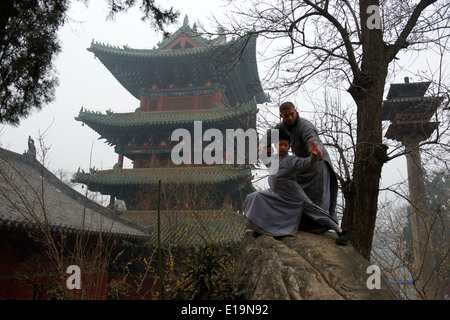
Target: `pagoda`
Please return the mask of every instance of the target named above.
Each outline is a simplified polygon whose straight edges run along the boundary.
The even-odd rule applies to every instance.
[[[187,15],[181,28],[161,41],[154,49],[133,49],[126,46],[120,47],[93,42],[88,50],[94,54],[128,92],[141,101],[139,107],[133,112],[125,113],[89,111],[82,108],[75,119],[85,124],[98,133],[118,154],[118,160],[115,166],[108,170],[82,170],[74,175],[73,181],[87,185],[88,190],[111,196],[111,200],[118,199],[125,201],[127,212],[146,212],[158,210],[158,198],[161,210],[177,211],[188,210],[219,210],[225,206],[234,212],[242,212],[242,206],[246,195],[255,190],[252,181],[251,164],[235,164],[194,162],[175,164],[171,157],[173,148],[184,141],[180,140],[172,141],[172,133],[179,128],[188,130],[195,140],[194,126],[200,124],[203,132],[211,128],[220,130],[225,140],[227,129],[256,129],[257,104],[267,102],[268,98],[261,88],[256,61],[256,35],[249,34],[241,38],[228,40],[223,34],[211,39],[201,36],[197,31],[195,23],[191,29]],[[203,150],[211,141],[191,141]],[[132,161],[133,168],[123,168],[124,156]],[[194,158],[195,146],[189,157]],[[158,194],[161,179],[162,193]]]
[[[436,219],[427,210],[427,202],[420,149],[420,142],[428,139],[439,126],[438,122],[430,121],[443,101],[443,96],[424,96],[432,82],[410,82],[406,76],[403,83],[391,84],[387,97],[383,103],[382,120],[389,120],[390,124],[386,133],[385,137],[402,143],[405,148],[409,190],[409,199],[411,206],[411,220],[414,260],[415,267],[419,270],[415,285],[427,300],[442,299],[442,292],[438,286],[438,282],[431,239],[432,229]]]
[[[438,123],[429,121],[442,101],[442,97],[426,97],[424,96],[431,82],[422,82],[410,83],[407,76],[404,83],[399,83],[391,84],[386,100],[383,103],[382,120],[390,120],[391,123],[385,135],[386,138],[398,141],[404,143],[405,139],[421,141],[428,139],[437,127]]]

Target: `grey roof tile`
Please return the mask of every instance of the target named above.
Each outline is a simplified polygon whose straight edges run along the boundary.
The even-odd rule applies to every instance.
[[[0,228],[40,228],[47,225],[50,231],[71,233],[82,231],[133,240],[144,240],[149,238],[148,233],[136,225],[120,218],[112,211],[88,199],[73,189],[66,185],[44,167],[35,159],[0,148]]]

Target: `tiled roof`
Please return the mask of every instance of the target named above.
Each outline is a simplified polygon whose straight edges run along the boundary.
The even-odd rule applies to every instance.
[[[261,86],[256,59],[256,35],[249,34],[237,39],[227,41],[222,37],[210,40],[204,38],[186,23],[168,38],[162,41],[158,48],[152,49],[133,49],[126,46],[122,47],[114,46],[93,41],[88,51],[92,52],[120,83],[127,90],[135,97],[140,100],[140,89],[149,89],[154,85],[166,89],[173,85],[179,88],[185,88],[189,83],[193,83],[194,87],[202,86],[207,82],[216,83],[225,87],[224,93],[231,105],[238,103],[244,103],[255,97],[258,103],[268,102],[269,98],[265,94]],[[199,46],[181,49],[165,49],[168,45],[182,35],[196,42]]]
[[[224,121],[233,120],[238,122],[240,117],[256,112],[256,105],[253,101],[245,104],[236,106],[235,108],[220,106],[211,109],[189,110],[167,111],[155,111],[143,112],[139,111],[128,113],[116,113],[108,111],[107,113],[94,112],[81,109],[78,116],[74,119],[84,122],[93,129],[105,127],[116,128],[144,127],[147,126],[162,126],[188,124],[197,121],[201,121],[207,124],[223,123]]]
[[[132,57],[137,59],[142,58],[171,57],[176,57],[190,55],[195,56],[202,52],[204,52],[221,47],[226,47],[234,45],[240,40],[245,43],[246,38],[242,39],[234,40],[227,42],[220,41],[220,38],[210,40],[204,37],[194,29],[190,27],[187,19],[185,19],[182,27],[177,30],[168,37],[164,39],[153,49],[136,49],[125,46],[121,47],[97,42],[93,40],[88,51],[94,52],[96,54],[100,53],[113,54],[117,56],[128,57]],[[182,35],[186,35],[201,46],[180,50],[172,49],[164,49],[170,44]]]
[[[171,34],[157,45],[159,49],[163,49],[169,46],[173,42],[180,36],[184,34],[191,38],[202,47],[207,47],[213,45],[218,41],[214,40],[209,40],[203,37],[197,33],[195,23],[193,29],[189,25],[189,20],[187,14],[184,19],[183,24],[178,30]]]
[[[406,124],[391,124],[386,132],[385,137],[389,139],[400,141],[404,141],[404,137],[407,136],[414,135],[423,139],[429,138],[432,133],[438,128],[438,123],[434,122],[427,122],[420,125]]]
[[[163,246],[172,245],[180,246],[200,244],[205,242],[226,243],[232,244],[240,241],[245,231],[246,223],[244,215],[223,209],[221,210],[177,211],[160,211],[161,231],[161,242]],[[153,236],[149,243],[157,244],[157,211],[126,211],[121,216],[122,218],[148,228]]]
[[[405,113],[409,113],[428,114],[429,118],[431,116],[443,101],[443,97],[425,97],[421,96],[419,97],[399,97],[386,100],[383,101],[382,120],[391,120],[395,115]]]
[[[408,83],[394,83],[390,85],[390,89],[388,93],[387,98],[388,99],[398,98],[406,95],[407,96],[421,96],[423,97],[427,90],[431,82],[418,82],[412,83],[406,82]]]
[[[62,182],[35,159],[0,148],[0,229],[29,229],[38,228],[40,223],[47,224],[51,232],[75,233],[82,230],[91,234],[100,234],[121,239],[145,241],[149,238],[149,234],[136,225],[120,218],[112,211],[88,199]]]
[[[195,167],[150,168],[126,169],[100,170],[89,173],[85,172],[79,172],[74,175],[73,181],[91,185],[115,186],[144,185],[158,184],[158,180],[162,180],[166,184],[174,183],[191,184],[215,184],[230,181],[242,180],[242,178],[251,178],[251,169],[236,168],[226,165],[219,166]]]

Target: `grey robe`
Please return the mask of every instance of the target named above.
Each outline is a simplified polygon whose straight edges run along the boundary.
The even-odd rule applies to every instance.
[[[298,117],[293,125],[286,125],[283,121],[277,124],[275,128],[283,131],[290,136],[292,152],[297,156],[304,158],[310,156],[310,142],[314,141],[323,152],[323,161],[320,161],[314,169],[309,171],[298,171],[296,179],[306,194],[312,202],[326,211],[336,220],[337,216],[335,211],[337,199],[338,185],[335,173],[334,173],[329,154],[321,141],[314,125],[308,120]],[[323,184],[329,180],[329,187]]]
[[[256,192],[248,194],[244,202],[244,213],[248,220],[248,226],[259,233],[275,236],[279,236],[296,235],[299,226],[302,214],[306,214],[311,217],[320,224],[325,226],[323,231],[336,227],[337,223],[325,212],[315,205],[311,201],[300,186],[295,179],[298,172],[306,172],[314,169],[317,163],[322,161],[318,161],[318,157],[311,156],[307,158],[301,158],[290,155],[286,155],[279,158],[278,171],[274,174],[269,176],[268,180],[270,189]]]

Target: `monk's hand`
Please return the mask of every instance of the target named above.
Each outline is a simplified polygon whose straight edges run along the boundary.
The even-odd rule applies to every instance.
[[[310,151],[313,155],[318,156],[319,156],[319,159],[322,159],[323,157],[323,153],[320,149],[316,143],[317,142],[311,141],[310,144]]]

